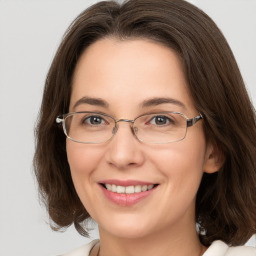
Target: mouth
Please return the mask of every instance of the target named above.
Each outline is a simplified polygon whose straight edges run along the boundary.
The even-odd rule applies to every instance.
[[[147,184],[141,185],[135,185],[123,186],[114,184],[104,183],[100,183],[101,186],[107,190],[113,192],[113,193],[122,194],[134,194],[149,191],[157,187],[160,184],[153,184],[145,185]]]
[[[105,197],[113,203],[120,206],[132,206],[144,201],[145,201],[146,198],[151,197],[151,195],[156,193],[157,187],[161,184],[155,184],[151,182],[142,181],[136,180],[123,180],[110,179],[102,181],[103,180],[98,183]]]

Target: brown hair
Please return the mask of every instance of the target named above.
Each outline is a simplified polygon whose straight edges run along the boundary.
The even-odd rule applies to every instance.
[[[196,222],[198,223],[200,240],[205,246],[209,245],[215,240],[220,239],[231,245],[239,245],[246,242],[256,230],[256,125],[255,111],[248,96],[239,70],[231,50],[222,34],[215,24],[204,12],[192,5],[182,0],[132,0],[119,4],[113,1],[106,1],[97,3],[80,14],[71,25],[67,31],[52,63],[45,83],[45,87],[38,124],[36,131],[36,150],[34,160],[35,171],[42,198],[54,223],[55,229],[66,227],[73,223],[78,231],[83,235],[87,235],[85,222],[90,216],[80,201],[73,186],[66,154],[65,142],[66,138],[55,122],[57,115],[68,113],[72,82],[72,76],[78,60],[84,50],[94,42],[105,37],[114,37],[124,40],[139,38],[149,39],[163,44],[176,51],[183,61],[190,91],[198,110],[204,117],[204,127],[207,139],[212,140],[225,157],[225,162],[219,172],[212,174],[204,174],[197,196],[196,207]]]

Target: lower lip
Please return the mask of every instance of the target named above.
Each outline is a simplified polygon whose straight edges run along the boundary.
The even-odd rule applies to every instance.
[[[141,201],[147,197],[153,192],[154,192],[155,188],[152,189],[147,191],[131,194],[120,193],[116,193],[108,190],[102,186],[100,185],[104,194],[109,200],[118,205],[123,206],[131,206],[136,204]]]

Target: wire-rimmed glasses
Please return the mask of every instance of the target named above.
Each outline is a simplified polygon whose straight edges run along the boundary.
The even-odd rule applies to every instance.
[[[118,122],[131,122],[131,129],[133,133],[139,141],[147,143],[162,144],[174,142],[182,140],[185,138],[187,132],[187,128],[192,126],[203,118],[201,114],[190,119],[180,112],[164,112],[143,114],[137,117],[133,120],[125,119],[116,119],[108,114],[97,112],[84,111],[80,112],[72,112],[57,117],[55,121],[59,124],[62,124],[64,132],[68,139],[79,143],[94,144],[103,143],[109,141],[114,136],[118,129]]]

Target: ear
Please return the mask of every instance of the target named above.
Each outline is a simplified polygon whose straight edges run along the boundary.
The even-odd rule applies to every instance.
[[[204,162],[203,169],[204,172],[207,173],[214,173],[220,170],[220,169],[223,165],[225,161],[225,157],[223,153],[223,152],[220,151],[216,144],[209,142],[207,144]]]

